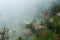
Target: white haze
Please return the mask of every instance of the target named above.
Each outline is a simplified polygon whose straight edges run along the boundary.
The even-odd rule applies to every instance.
[[[29,23],[32,22],[33,18],[37,15],[35,14],[40,14],[40,17],[42,15],[40,7],[41,8],[44,10],[47,9],[51,6],[52,6],[52,2],[56,2],[56,0],[0,0],[0,28],[6,26],[11,30],[16,30],[17,31],[17,35],[20,34],[24,33],[21,31],[25,29],[21,29],[21,25],[20,25],[23,21],[24,25],[25,23]],[[18,32],[18,30],[19,30],[19,31]]]

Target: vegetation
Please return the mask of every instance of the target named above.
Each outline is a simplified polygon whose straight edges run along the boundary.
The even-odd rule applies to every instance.
[[[45,31],[42,29],[41,28],[42,32],[41,31],[38,35],[37,33],[36,40],[60,40],[60,16],[57,15],[57,13],[60,13],[60,4],[56,4],[52,7],[51,11],[51,15],[49,16],[53,18],[53,22],[49,22],[48,20],[46,28],[43,28],[47,30]],[[49,17],[49,19],[50,19],[50,18]]]
[[[1,32],[0,33],[0,37],[1,35],[0,40],[9,40],[9,33],[8,35],[9,30],[10,29],[8,29],[4,27],[4,29],[3,27]]]

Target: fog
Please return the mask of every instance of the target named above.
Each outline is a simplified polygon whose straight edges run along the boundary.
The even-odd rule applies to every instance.
[[[51,3],[56,2],[58,1],[56,0],[0,0],[0,28],[4,27],[5,26],[9,28],[11,30],[15,30],[19,32],[18,35],[19,33],[22,34],[22,30],[25,30],[20,28],[23,28],[21,27],[21,23],[27,24],[25,23],[31,23],[34,18],[36,15],[43,16],[44,13],[41,13],[41,10],[45,10],[49,8],[54,4]]]

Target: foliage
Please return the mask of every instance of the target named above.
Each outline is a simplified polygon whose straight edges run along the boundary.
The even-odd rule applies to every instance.
[[[9,30],[10,29],[8,29],[4,27],[3,29],[2,27],[2,32],[0,32],[0,37],[1,35],[0,40],[9,40],[9,33],[8,35]]]
[[[60,3],[54,3],[52,7],[51,8],[51,16],[55,16],[58,11],[59,13],[60,9]]]
[[[47,30],[47,31],[45,35],[41,34],[43,35],[37,34],[36,39],[37,40],[53,40],[54,39],[53,35],[54,37],[54,34],[52,30],[48,29]]]

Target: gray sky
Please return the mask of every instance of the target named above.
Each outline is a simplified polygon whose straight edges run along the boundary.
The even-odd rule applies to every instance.
[[[48,8],[51,4],[52,0],[0,0],[0,14],[1,16],[0,21],[3,22],[7,23],[10,22],[8,23],[14,22],[12,23],[16,22],[28,20],[31,20],[34,16],[34,15],[38,14],[39,7],[44,8],[42,9]],[[54,1],[55,0],[53,0],[53,1]]]

